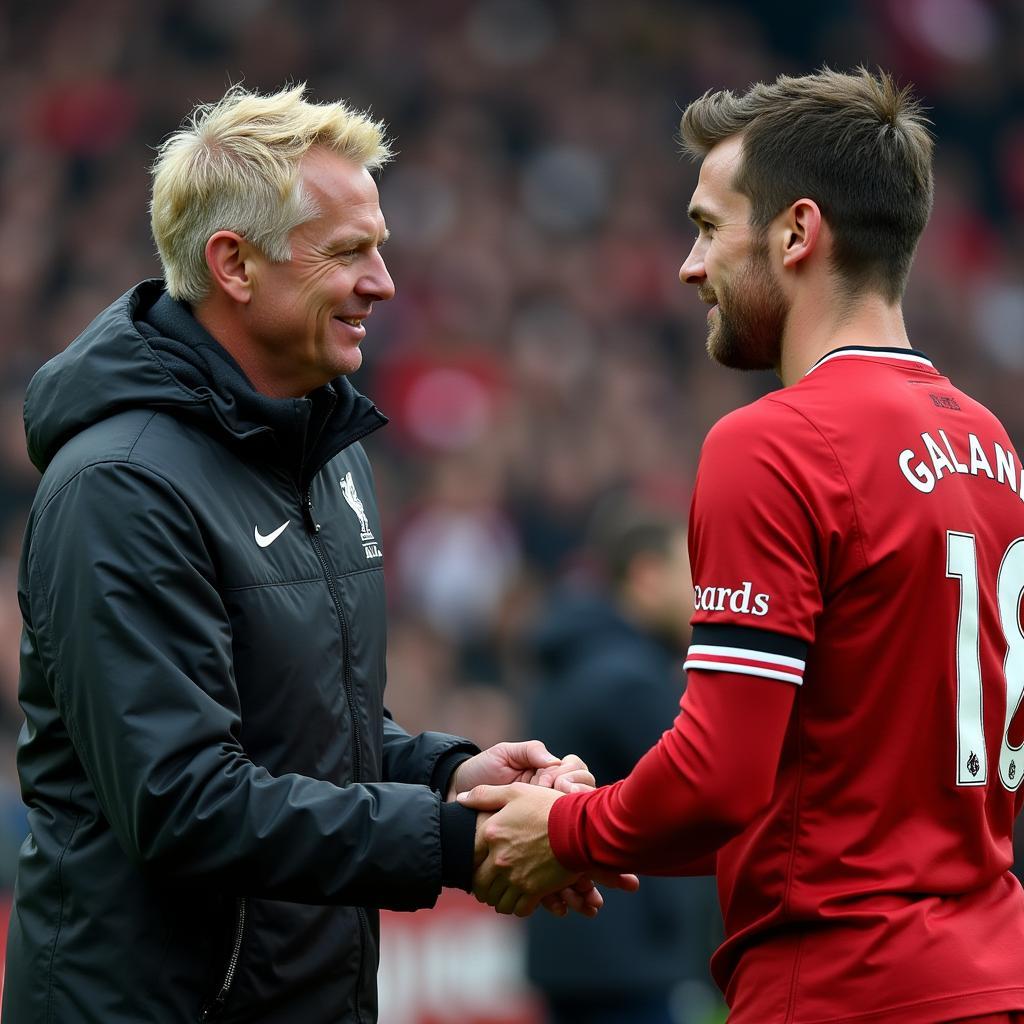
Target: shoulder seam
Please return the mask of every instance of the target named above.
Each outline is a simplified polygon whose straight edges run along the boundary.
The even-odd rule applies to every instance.
[[[803,411],[776,394],[765,396],[767,400],[786,408],[806,422],[815,432],[819,436],[831,455],[846,486],[850,501],[858,549],[861,551],[862,568],[868,566],[868,559],[865,547],[864,535],[857,508],[857,504],[854,492],[844,467],[833,446],[817,424]]]
[[[149,466],[143,463],[129,461],[128,457],[122,458],[106,458],[94,460],[80,467],[52,494],[48,498],[35,514],[33,518],[37,521],[44,515],[50,506],[62,493],[65,489],[87,470],[101,466],[110,465],[119,465],[128,466],[134,469],[141,470],[147,474],[160,480],[168,486],[183,504],[190,505],[184,496],[168,477]]]
[[[53,501],[71,483],[84,471],[97,465],[122,463],[136,465],[142,464],[132,462],[132,456],[143,435],[159,413],[154,411],[142,425],[139,429],[136,438],[132,441],[127,453],[122,456],[100,457],[95,458],[81,466],[50,495],[38,511],[37,516],[42,515]]]
[[[154,411],[142,426],[139,431],[135,440],[132,444],[125,458],[125,462],[131,462],[134,451],[149,426],[158,414]]]

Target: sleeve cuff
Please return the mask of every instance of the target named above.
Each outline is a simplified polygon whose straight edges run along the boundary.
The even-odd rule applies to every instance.
[[[685,670],[717,671],[775,679],[802,685],[808,651],[808,642],[783,634],[751,627],[701,623],[694,626],[684,665]]]
[[[468,742],[448,751],[439,758],[435,765],[431,774],[430,788],[441,794],[442,801],[445,799],[453,776],[459,766],[479,752],[477,747],[470,748]]]
[[[586,853],[583,836],[583,828],[586,812],[586,804],[596,795],[596,790],[565,795],[554,802],[549,813],[548,826],[549,841],[555,857],[564,868],[573,871],[586,871],[591,865]]]
[[[472,887],[477,816],[477,812],[458,803],[447,803],[442,800],[440,807],[440,829],[442,886],[461,889],[468,892]]]

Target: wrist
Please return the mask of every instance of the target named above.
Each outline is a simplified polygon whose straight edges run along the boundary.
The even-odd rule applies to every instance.
[[[457,782],[461,765],[459,764],[451,774],[446,792],[442,795],[445,802],[452,802],[460,790]]]
[[[460,790],[457,783],[457,776],[462,765],[475,755],[462,748],[450,751],[440,759],[434,770],[431,787],[441,795],[443,801],[450,802]]]
[[[593,791],[561,796],[549,809],[547,821],[548,841],[554,858],[563,868],[573,871],[584,871],[590,866],[582,827],[586,804]]]

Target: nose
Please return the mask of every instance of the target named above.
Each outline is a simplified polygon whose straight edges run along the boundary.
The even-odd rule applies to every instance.
[[[688,256],[681,266],[679,272],[679,279],[682,284],[701,285],[706,278],[703,256],[703,248],[699,237],[695,242]]]
[[[357,286],[357,291],[362,295],[374,301],[385,301],[392,298],[396,291],[393,281],[379,250],[375,250],[372,261],[366,272],[360,279]]]

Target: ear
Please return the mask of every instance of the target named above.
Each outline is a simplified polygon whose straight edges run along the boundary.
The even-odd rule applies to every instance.
[[[782,260],[784,267],[792,268],[810,256],[821,242],[822,218],[818,205],[812,199],[802,198],[792,204],[783,215],[783,242],[784,246]]]
[[[233,300],[246,305],[251,299],[252,294],[251,263],[254,251],[244,238],[232,231],[222,230],[215,233],[208,239],[205,249],[205,257],[215,286]]]

